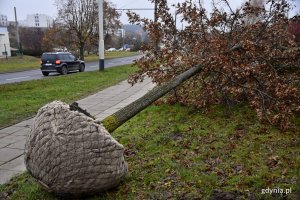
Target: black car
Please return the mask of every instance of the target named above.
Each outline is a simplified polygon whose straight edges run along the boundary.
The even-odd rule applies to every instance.
[[[73,71],[79,70],[79,72],[83,72],[85,69],[85,65],[84,61],[77,59],[75,56],[68,52],[46,52],[48,53],[43,53],[41,59],[41,69],[42,73],[44,76],[48,76],[50,72],[57,72],[62,74],[63,75],[67,74],[68,72]]]

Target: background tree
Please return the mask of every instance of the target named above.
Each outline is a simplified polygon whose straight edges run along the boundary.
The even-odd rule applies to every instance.
[[[138,33],[131,32],[127,32],[125,38],[124,37],[124,42],[125,44],[129,44],[131,50],[133,51],[137,51],[141,49],[142,44],[143,40],[142,42],[142,36]]]
[[[166,0],[157,0],[158,14],[158,22],[148,19],[142,19],[134,13],[128,13],[132,23],[141,24],[149,34],[149,44],[145,47],[146,51],[144,56],[136,62],[140,70],[129,79],[133,84],[146,76],[150,76],[156,84],[162,84],[186,70],[198,65],[203,66],[201,72],[180,86],[168,100],[176,101],[200,107],[205,107],[216,104],[232,105],[241,102],[248,102],[249,106],[254,109],[261,120],[280,125],[284,129],[290,125],[289,118],[300,111],[299,79],[295,78],[299,72],[299,66],[297,62],[299,58],[299,50],[291,35],[288,31],[289,21],[286,16],[290,6],[286,0],[266,0],[267,7],[257,9],[248,2],[241,9],[233,10],[228,0],[220,0],[218,4],[214,4],[212,13],[207,13],[200,3],[196,4],[191,0],[176,5],[176,12],[182,16],[182,21],[185,25],[184,30],[177,30],[174,19]],[[246,19],[254,15],[261,15],[260,20],[249,24]],[[161,47],[156,54],[156,41],[160,42]]]
[[[98,27],[98,5],[96,0],[65,0],[59,1],[57,0],[56,2],[58,10],[58,18],[61,23],[69,32],[72,37],[70,41],[79,49],[80,58],[84,60],[84,53],[85,45],[89,42],[93,42],[92,37],[97,37]],[[109,2],[106,0],[104,4],[105,20],[104,28],[107,30],[112,30],[118,27],[120,23],[118,19],[119,15]]]
[[[104,1],[103,10],[104,8],[104,29],[106,33],[106,35],[109,34],[113,33],[118,29],[121,27],[121,23],[119,19],[120,15],[115,9],[113,4],[112,3],[108,1]]]
[[[23,53],[27,55],[36,56],[40,56],[42,53],[43,52],[42,43],[45,32],[45,29],[29,27],[21,27],[19,28],[20,34],[20,41],[22,45],[23,49]]]
[[[43,38],[43,42],[42,43],[43,45],[43,49],[46,51],[53,51],[54,48],[61,47],[65,47],[68,49],[72,49],[71,42],[71,38],[69,32],[60,24],[56,21],[53,24],[53,26],[47,29]]]

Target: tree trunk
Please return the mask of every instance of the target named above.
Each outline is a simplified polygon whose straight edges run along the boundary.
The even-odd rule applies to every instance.
[[[175,88],[183,82],[196,74],[202,69],[202,66],[198,66],[194,67],[179,75],[172,80],[164,84],[165,85],[158,86],[153,89],[146,94],[142,97],[133,102],[115,113],[107,117],[101,121],[101,122],[106,129],[110,132],[114,131],[117,128],[134,116],[152,103],[160,98],[170,91]]]
[[[79,46],[80,50],[80,60],[84,60],[84,44],[80,44],[80,48]]]

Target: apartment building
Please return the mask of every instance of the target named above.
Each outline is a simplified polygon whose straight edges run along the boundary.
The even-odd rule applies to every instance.
[[[35,13],[37,14],[28,14],[25,20],[20,20],[19,23],[20,26],[33,27],[47,28],[52,26],[53,22],[53,18],[47,15],[43,14]]]
[[[9,37],[7,27],[0,27],[0,58],[2,58],[6,57],[6,54],[9,58],[11,55],[11,51]]]
[[[7,27],[8,25],[8,23],[7,16],[5,15],[0,14],[0,27]]]

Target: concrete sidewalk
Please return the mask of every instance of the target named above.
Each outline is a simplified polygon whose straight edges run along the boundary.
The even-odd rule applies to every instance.
[[[87,110],[90,114],[94,115],[97,119],[101,120],[113,113],[129,104],[135,100],[142,96],[154,87],[149,78],[143,82],[136,84],[132,86],[127,83],[127,81],[124,81],[114,86],[108,88],[102,91],[77,101],[81,107]],[[33,119],[30,119],[14,125],[0,130],[0,184],[6,183],[8,181],[14,176],[25,171],[26,169],[24,163],[24,149],[26,138],[31,126]]]

